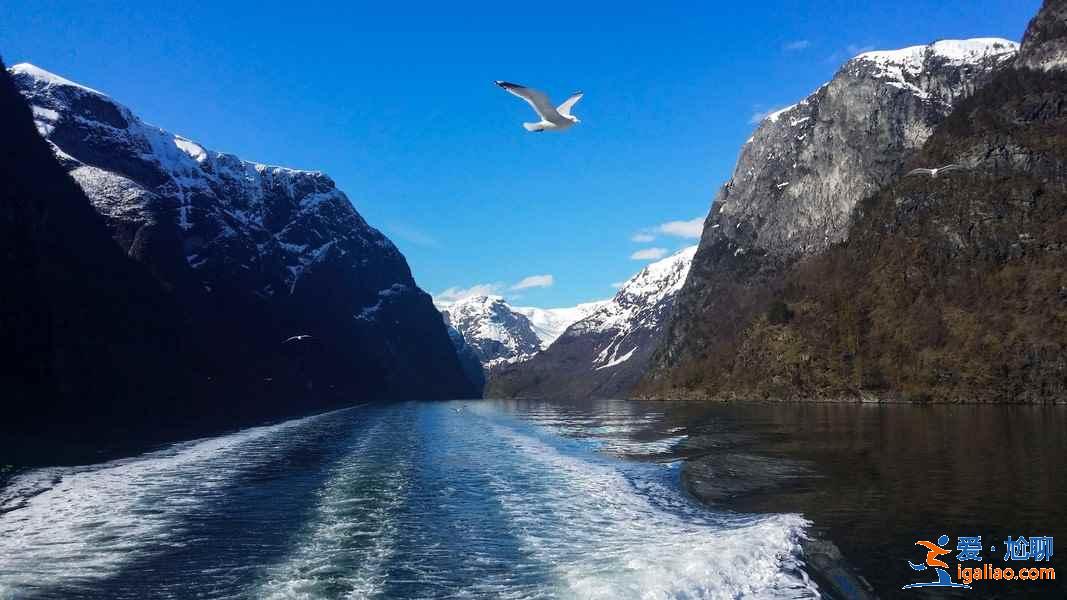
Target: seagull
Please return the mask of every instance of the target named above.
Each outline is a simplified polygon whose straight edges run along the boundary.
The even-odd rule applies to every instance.
[[[549,99],[543,92],[517,84],[500,81],[495,81],[497,85],[512,94],[521,98],[531,105],[541,120],[535,123],[523,123],[523,127],[528,131],[535,132],[540,132],[548,130],[562,130],[570,127],[580,122],[578,118],[572,115],[570,111],[573,107],[583,96],[583,92],[579,91],[574,93],[565,101],[557,107],[553,107]]]
[[[282,344],[287,344],[293,342],[300,342],[308,340],[315,339],[310,335],[306,334],[302,334],[287,338]]]
[[[928,175],[933,178],[937,178],[941,174],[945,172],[960,170],[964,170],[965,168],[958,164],[951,164],[936,168],[931,169],[927,168],[916,168],[906,174],[906,176],[919,175]]]

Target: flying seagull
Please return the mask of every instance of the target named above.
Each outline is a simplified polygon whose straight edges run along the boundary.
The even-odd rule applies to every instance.
[[[964,170],[964,167],[958,164],[951,164],[936,168],[916,168],[906,174],[906,176],[919,175],[928,175],[933,178],[937,178],[940,174],[951,171]]]
[[[314,338],[310,335],[306,334],[302,334],[287,338],[282,344],[287,344],[293,342],[300,342],[310,340]]]
[[[533,132],[540,132],[548,130],[562,130],[570,127],[580,122],[578,118],[574,116],[570,112],[575,104],[582,98],[583,92],[575,92],[565,101],[557,107],[553,107],[549,99],[543,92],[517,84],[500,81],[495,81],[497,85],[510,93],[519,97],[529,103],[541,120],[535,123],[523,123],[525,130]]]

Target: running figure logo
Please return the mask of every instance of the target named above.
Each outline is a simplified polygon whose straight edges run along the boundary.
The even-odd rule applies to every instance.
[[[951,574],[947,571],[948,565],[938,557],[950,554],[950,550],[944,547],[949,543],[950,539],[948,535],[941,535],[938,539],[936,544],[923,540],[917,541],[914,545],[923,547],[927,549],[925,562],[916,564],[909,561],[909,566],[916,571],[924,571],[932,567],[937,575],[937,581],[910,584],[902,587],[902,589],[931,587],[944,587],[970,589],[971,586],[952,581]]]

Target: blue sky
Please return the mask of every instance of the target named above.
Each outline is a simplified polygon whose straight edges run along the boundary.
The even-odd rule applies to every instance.
[[[264,2],[174,8],[172,3],[45,2],[5,0],[0,50],[8,64],[27,61],[110,94],[153,124],[249,160],[328,172],[369,222],[386,232],[405,253],[421,286],[432,293],[476,286],[505,293],[518,304],[560,306],[611,296],[614,284],[632,275],[645,263],[630,257],[674,250],[696,242],[680,235],[695,228],[669,222],[703,219],[717,188],[728,178],[740,147],[753,128],[753,115],[796,102],[829,78],[843,61],[862,50],[904,47],[940,39],[995,36],[1018,40],[1041,0],[888,0],[848,1],[658,2],[544,5],[556,14],[526,3]],[[574,110],[583,123],[561,134],[524,132],[520,124],[534,116],[525,104],[491,84],[499,78],[544,89],[557,103],[578,88],[587,94]]]

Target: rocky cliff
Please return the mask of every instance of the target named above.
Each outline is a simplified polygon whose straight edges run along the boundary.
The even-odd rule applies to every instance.
[[[706,233],[702,244],[706,261],[675,332],[693,336],[664,347],[658,374],[645,382],[644,392],[656,396],[789,399],[835,398],[965,402],[1062,402],[1067,396],[1067,363],[1063,359],[1067,333],[1067,273],[1062,267],[1067,240],[1067,81],[1060,52],[1067,37],[1063,0],[1048,1],[1029,28],[1015,64],[999,67],[975,93],[956,102],[952,113],[937,125],[919,152],[906,154],[884,186],[855,206],[842,242],[773,272],[740,258],[727,268],[732,253],[721,238]],[[935,177],[905,174],[912,168],[941,166],[950,162],[965,168]],[[725,315],[703,312],[711,306],[733,309]],[[721,209],[709,216],[709,225],[716,225]],[[691,328],[682,319],[701,320]],[[714,283],[726,290],[712,293]],[[706,278],[717,269],[717,279]]]
[[[207,366],[195,343],[188,339],[181,307],[144,266],[132,260],[112,241],[107,226],[80,189],[57,162],[45,141],[38,135],[30,108],[19,94],[6,70],[0,70],[0,121],[4,133],[0,138],[0,267],[5,281],[0,299],[0,388],[4,389],[0,405],[0,450],[10,463],[18,452],[5,446],[19,436],[41,436],[60,431],[144,423],[180,413],[188,404],[201,406],[202,390],[191,375]]]
[[[492,373],[485,392],[486,397],[556,397],[571,398],[598,397],[626,397],[643,374],[671,313],[676,295],[686,278],[696,245],[649,265],[623,285],[612,299],[597,306],[589,315],[570,326],[546,350],[519,364],[509,365]]]
[[[14,81],[32,109],[37,128],[67,172],[78,182],[107,224],[116,243],[175,296],[193,327],[211,333],[209,366],[203,377],[242,388],[254,381],[258,388],[280,387],[287,381],[305,393],[363,399],[468,397],[474,393],[429,296],[418,288],[402,255],[388,239],[366,222],[325,174],[253,163],[207,149],[195,142],[147,124],[122,105],[103,94],[25,63],[9,69]],[[296,334],[311,334],[311,341],[282,345],[282,341]]]
[[[688,280],[679,295],[672,319],[646,379],[660,388],[701,387],[701,365],[729,359],[731,353],[715,340],[735,338],[745,321],[769,301],[766,285],[801,257],[815,255],[846,239],[855,204],[888,184],[962,99],[969,97],[1014,59],[1018,44],[1000,39],[949,41],[892,51],[867,52],[847,62],[831,80],[801,102],[765,118],[743,149],[731,178],[718,193],[707,220]]]

